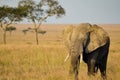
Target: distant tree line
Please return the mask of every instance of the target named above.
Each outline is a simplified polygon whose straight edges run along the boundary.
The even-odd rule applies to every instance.
[[[32,31],[33,33],[34,29],[35,28],[26,28],[28,29],[24,29],[21,31],[25,34],[27,34],[27,32]],[[46,32],[47,31],[39,29],[37,33],[44,35]]]
[[[23,11],[25,10],[20,7],[14,7],[4,6],[6,5],[0,7],[0,28],[2,29],[3,33],[3,40],[5,45],[6,43],[6,32],[11,28],[9,28],[12,23],[20,21],[24,18],[22,17],[26,17],[27,16],[27,12]],[[27,10],[27,9],[26,8],[26,10]]]
[[[39,33],[43,34],[47,32],[45,31],[40,30],[41,23],[42,25],[44,21],[45,22],[48,18],[53,16],[60,17],[65,14],[65,11],[63,7],[59,4],[58,0],[40,0],[36,2],[34,1],[36,0],[20,0],[17,7],[11,7],[7,5],[1,6],[0,7],[0,28],[2,29],[3,33],[3,40],[5,45],[6,43],[6,32],[9,31],[11,32],[12,30],[13,32],[13,28],[10,28],[10,25],[13,23],[21,21],[25,18],[29,20],[28,21],[32,22],[34,27],[34,30],[36,38],[36,43],[39,44],[38,36],[38,32]],[[23,30],[23,32],[25,32],[28,30]]]

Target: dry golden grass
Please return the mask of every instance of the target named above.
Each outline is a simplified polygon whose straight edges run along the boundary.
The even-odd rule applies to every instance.
[[[62,31],[66,25],[54,24],[56,25],[42,25],[42,29],[47,31],[48,32],[44,35],[39,35],[39,40],[40,44],[38,45],[36,45],[35,39],[35,35],[33,32],[29,32],[25,35],[23,34],[21,30],[33,26],[29,24],[25,24],[27,25],[14,25],[17,26],[17,30],[10,36],[8,32],[7,37],[7,44],[5,45],[3,44],[2,37],[2,33],[0,30],[0,80],[71,80],[68,74],[69,66],[69,60],[65,63],[64,64],[64,60],[67,54],[67,51],[62,41]],[[111,42],[110,51],[108,58],[107,72],[108,80],[119,80],[120,76],[119,77],[120,71],[120,29],[120,25],[99,25],[102,26],[108,32],[111,38]],[[101,80],[100,76],[100,72],[95,76],[89,78],[87,75],[87,66],[83,61],[80,65],[79,75],[79,79],[82,80]]]

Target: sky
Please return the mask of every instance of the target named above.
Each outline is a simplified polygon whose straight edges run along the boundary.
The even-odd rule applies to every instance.
[[[86,22],[90,23],[105,24],[120,24],[120,0],[59,0],[60,4],[64,8],[66,12],[65,16],[60,17],[62,18],[58,18],[52,17],[48,18],[47,23],[51,23],[64,24],[62,23],[69,24],[74,24],[78,23],[77,24],[85,22],[86,24]],[[14,6],[18,4],[16,3],[20,0],[0,0],[0,5],[7,5]],[[26,23],[26,21],[23,22]]]

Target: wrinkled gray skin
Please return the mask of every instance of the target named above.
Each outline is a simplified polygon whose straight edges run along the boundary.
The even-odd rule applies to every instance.
[[[88,68],[88,75],[95,75],[95,73],[96,73],[98,69],[100,69],[101,75],[103,79],[106,79],[106,72],[107,56],[108,56],[110,40],[108,35],[107,32],[100,27],[96,25],[92,25],[88,23],[83,23],[78,26],[70,26],[66,28],[65,27],[64,34],[64,41],[67,48],[68,49],[71,60],[71,64],[70,71],[71,74],[74,74],[75,80],[78,80],[78,70],[80,62],[80,56],[83,55],[83,61],[87,64]]]

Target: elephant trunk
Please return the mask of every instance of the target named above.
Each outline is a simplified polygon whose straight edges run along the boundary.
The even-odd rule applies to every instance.
[[[78,80],[78,73],[80,62],[80,61],[82,58],[83,49],[83,45],[81,41],[79,40],[75,40],[71,47],[71,52],[70,50],[71,55],[70,53],[71,61],[70,73],[72,73],[74,75],[75,79],[76,80]]]
[[[78,73],[80,62],[80,58],[81,56],[76,54],[75,56],[75,54],[71,54],[70,58],[71,56],[71,61],[70,74],[72,74],[74,76],[75,80],[78,80]]]

